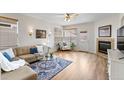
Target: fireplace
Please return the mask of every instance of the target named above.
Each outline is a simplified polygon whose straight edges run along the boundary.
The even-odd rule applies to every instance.
[[[107,49],[111,49],[111,42],[109,41],[99,41],[98,44],[98,52],[100,52],[106,54],[107,54]]]

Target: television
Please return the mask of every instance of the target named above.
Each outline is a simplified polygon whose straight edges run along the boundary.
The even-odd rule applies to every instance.
[[[123,26],[119,28],[117,32],[117,48],[124,53],[124,26]]]

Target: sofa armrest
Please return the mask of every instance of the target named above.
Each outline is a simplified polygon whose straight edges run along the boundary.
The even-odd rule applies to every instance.
[[[7,72],[2,73],[1,78],[3,80],[33,80],[37,79],[37,73],[34,71],[28,66],[24,66],[20,67],[20,68],[13,71]]]

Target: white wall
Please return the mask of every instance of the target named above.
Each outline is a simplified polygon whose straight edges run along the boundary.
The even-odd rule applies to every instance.
[[[78,24],[74,25],[64,26],[64,29],[76,28],[78,30],[74,30],[77,31],[77,40],[78,44],[77,42],[78,46],[77,44],[77,49],[80,49],[82,51],[86,51],[93,52],[94,54],[95,50],[95,46],[94,48],[95,44],[95,36],[94,27],[94,23],[90,22],[92,23],[88,23]],[[81,31],[87,31],[88,32],[87,36],[88,34],[88,38],[86,42],[80,42],[79,33]]]
[[[19,37],[18,35],[19,39],[19,46],[23,46],[30,45],[39,44],[48,43],[48,39],[49,41],[49,43],[52,48],[54,45],[54,28],[59,26],[57,25],[56,25],[46,22],[42,20],[41,20],[31,17],[20,14],[0,14],[0,15],[5,16],[16,18],[19,20]],[[47,38],[43,39],[36,39],[35,36],[35,31],[36,29],[40,29],[48,31],[47,32]],[[33,30],[33,35],[31,36],[28,35],[28,32]],[[48,37],[48,33],[51,32],[52,32],[49,38]]]
[[[121,13],[120,16],[120,26],[124,25],[124,13]],[[123,21],[122,22],[122,20],[123,20]]]
[[[117,43],[116,43],[117,42],[117,30],[120,27],[119,24],[120,24],[120,14],[116,14],[112,16],[100,20],[99,21],[95,22],[95,37],[98,38],[98,27],[105,26],[105,25],[112,25],[112,38],[114,38],[115,39],[115,50],[117,48]],[[95,43],[96,43],[96,40],[95,40]],[[96,45],[96,44],[95,44]],[[96,48],[96,47],[95,48]],[[96,49],[95,49],[96,50]]]

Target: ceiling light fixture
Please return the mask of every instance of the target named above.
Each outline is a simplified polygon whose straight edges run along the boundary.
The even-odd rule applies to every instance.
[[[70,18],[71,18],[69,13],[66,13],[65,16],[64,21],[69,22],[70,22]]]
[[[79,15],[80,14],[74,13],[65,13],[64,16],[64,21],[69,22],[73,19]],[[63,14],[56,14],[58,15],[62,17],[63,17]]]

